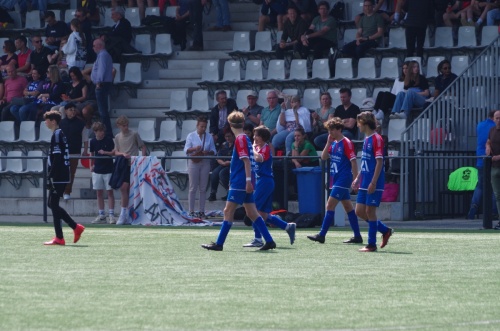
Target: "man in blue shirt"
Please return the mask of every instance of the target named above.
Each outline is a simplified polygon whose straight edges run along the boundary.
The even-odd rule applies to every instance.
[[[493,118],[495,112],[494,110],[489,112],[487,119],[481,122],[477,125],[477,140],[476,155],[479,156],[485,156],[486,143],[491,128],[495,126]],[[477,160],[476,167],[478,170],[478,181],[475,189],[473,195],[471,202],[471,206],[467,216],[468,219],[473,219],[475,218],[482,201],[483,191],[483,157],[478,157]],[[494,195],[492,193],[492,198],[493,214],[498,214]],[[491,182],[487,182],[486,184],[491,186]]]
[[[95,87],[95,92],[97,104],[101,121],[106,126],[106,135],[108,136],[113,137],[112,128],[110,120],[109,111],[108,99],[113,79],[112,71],[113,69],[113,64],[111,56],[106,50],[104,41],[100,39],[96,39],[93,43],[93,47],[94,51],[97,55],[97,57],[92,68],[91,79]]]

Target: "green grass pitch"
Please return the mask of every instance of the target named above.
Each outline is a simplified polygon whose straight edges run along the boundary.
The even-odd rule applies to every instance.
[[[361,253],[356,250],[363,246],[341,244],[352,235],[347,229],[331,229],[324,245],[307,240],[306,235],[317,233],[319,228],[298,230],[296,242],[292,247],[284,230],[270,230],[279,247],[274,251],[261,252],[241,247],[254,236],[250,228],[232,228],[222,252],[206,251],[199,245],[215,240],[220,228],[99,227],[88,226],[79,244],[72,244],[73,233],[65,226],[67,246],[63,247],[46,247],[41,244],[53,237],[53,228],[49,225],[0,225],[0,330],[324,330],[500,330],[499,302],[500,298],[500,233],[492,231],[396,231],[387,247],[374,253]]]

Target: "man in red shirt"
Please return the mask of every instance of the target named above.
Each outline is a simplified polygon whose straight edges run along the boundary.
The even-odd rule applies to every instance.
[[[16,49],[19,52],[17,53],[18,59],[18,64],[17,73],[20,74],[25,75],[29,74],[31,70],[30,57],[31,51],[27,46],[27,40],[25,36],[21,35],[15,39],[15,43]]]
[[[5,121],[14,120],[14,118],[10,112],[10,108],[12,99],[16,97],[23,97],[23,92],[28,84],[28,82],[25,77],[18,76],[15,66],[8,66],[7,69],[8,78],[4,81],[4,89],[5,91],[4,98],[0,100],[1,116],[1,121]]]

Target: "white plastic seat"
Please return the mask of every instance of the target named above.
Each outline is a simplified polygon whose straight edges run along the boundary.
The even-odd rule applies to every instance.
[[[75,16],[76,9],[67,9],[65,12],[64,16],[64,20],[66,23],[70,23],[73,18],[74,20]]]
[[[272,89],[261,89],[258,94],[258,104],[260,100],[261,105],[262,104],[267,104],[267,93],[270,91],[272,91]]]
[[[262,60],[248,60],[246,65],[245,76],[245,80],[259,80],[259,81],[263,79],[263,75]]]
[[[388,130],[388,138],[389,142],[400,142],[401,140],[401,136],[402,132],[406,129],[406,119],[392,119],[389,121]]]
[[[298,95],[298,89],[290,88],[286,88],[288,89],[283,89],[282,92],[284,95],[290,96],[293,96]]]
[[[497,38],[499,34],[498,31],[498,26],[494,25],[495,26],[485,26],[482,28],[481,37],[481,41],[480,45],[483,46],[487,46]]]
[[[476,47],[477,43],[475,31],[475,27],[467,26],[460,26],[458,32],[458,42],[457,46],[460,47]]]
[[[153,54],[171,55],[173,53],[172,48],[171,34],[157,34],[155,38],[155,53]]]
[[[14,121],[2,121],[4,122],[0,122],[0,142],[13,143],[15,140]]]
[[[121,82],[121,70],[120,63],[113,63],[113,67],[115,70],[116,71],[115,76],[113,82],[115,84]]]
[[[53,132],[43,123],[41,123],[40,128],[38,142],[46,143],[50,143]]]
[[[181,135],[180,140],[183,141],[185,141],[187,137],[188,134],[195,131],[196,129],[197,121],[195,120],[185,120],[182,122]]]
[[[385,57],[387,58],[382,58],[381,65],[381,69],[380,78],[395,78],[399,77],[400,73],[400,69],[398,63],[398,59],[395,57]]]
[[[18,141],[25,142],[34,142],[36,141],[35,128],[35,121],[22,121],[20,125],[19,133],[19,137]],[[43,124],[40,125],[44,125],[44,122]]]
[[[330,79],[331,77],[330,72],[329,61],[326,57],[322,59],[316,59],[313,61],[312,68],[312,78],[325,79]]]
[[[170,162],[170,168],[168,172],[169,173],[174,173],[187,174],[187,159],[171,159]],[[186,154],[182,151],[173,151],[171,155],[173,157],[186,157]]]
[[[147,7],[145,10],[145,16],[151,15],[152,16],[161,16],[160,13],[160,8],[158,7]]]
[[[191,110],[193,111],[208,112],[210,111],[209,99],[207,90],[196,90],[198,91],[193,91],[191,98]]]
[[[233,33],[233,45],[232,50],[235,51],[242,51],[246,52],[250,51],[250,32],[248,31],[238,31]]]
[[[143,141],[146,142],[152,142],[156,141],[155,130],[156,125],[156,121],[154,120],[140,120],[139,122],[138,129],[138,133]]]
[[[365,88],[354,88],[352,89],[351,90],[352,94],[351,98],[351,102],[359,107],[362,105],[363,100],[367,98],[367,89]]]
[[[42,28],[40,16],[40,11],[38,10],[33,10],[31,11],[27,11],[26,14],[25,29],[40,29]]]
[[[362,0],[351,0],[353,1],[349,1],[346,3],[348,8],[347,9],[347,15],[348,13],[347,21],[354,21],[356,15],[363,13],[363,9],[364,1]]]
[[[269,62],[267,74],[267,80],[284,80],[285,78],[285,60],[273,59],[269,61]]]
[[[170,110],[172,111],[185,112],[188,110],[187,97],[187,91],[185,90],[175,90],[170,92]]]
[[[161,122],[160,127],[160,132],[158,142],[174,142],[178,141],[177,136],[177,121],[167,120],[165,120]]]
[[[336,60],[335,67],[335,78],[337,79],[341,78],[346,79],[352,79],[353,77],[352,59],[350,58],[340,58]]]
[[[417,56],[413,57],[407,57],[403,60],[406,62],[407,61],[414,61],[418,62],[420,70],[420,74],[423,74],[423,70],[422,61],[421,57],[416,57]]]
[[[437,67],[439,63],[445,59],[445,57],[443,56],[430,56],[429,58],[428,56],[427,64],[426,77],[428,78],[433,77],[437,77],[439,74],[437,70]]]
[[[332,106],[334,107],[338,106],[341,102],[340,101],[340,88],[331,88],[327,90],[330,94],[332,98]]]
[[[7,158],[5,170],[2,172],[21,173],[24,171],[23,160],[18,157],[20,157],[24,156],[23,155],[22,151],[9,151],[7,154],[8,160]]]
[[[405,29],[403,28],[397,28],[395,29],[390,29],[389,34],[389,39],[388,48],[406,48],[406,40]]]
[[[355,29],[346,29],[344,32],[343,39],[343,43],[344,45],[350,42],[355,40],[356,38],[357,29],[353,28]]]
[[[302,105],[307,108],[311,110],[315,110],[321,107],[320,98],[320,89],[318,88],[309,88],[304,90],[303,97]]]
[[[289,78],[292,79],[296,79],[301,80],[306,79],[308,78],[307,73],[307,60],[299,59],[294,59],[291,61],[290,70],[290,74]]]
[[[177,9],[178,6],[168,6],[166,9],[166,11],[165,16],[167,17],[171,17],[175,18],[176,17],[176,13]]]
[[[240,62],[238,61],[231,60],[227,60],[224,65],[223,80],[224,81],[237,81],[241,80]]]
[[[252,92],[252,90],[248,90],[244,89],[246,90],[238,90],[237,94],[236,95],[236,104],[240,106],[238,107],[241,109],[245,108],[248,104],[247,97],[250,92]]]
[[[255,36],[255,51],[261,51],[270,52],[272,49],[272,47],[271,32],[268,30],[264,31],[258,31]]]
[[[125,17],[130,23],[132,27],[137,27],[141,25],[140,21],[139,10],[137,7],[127,7],[125,11]]]
[[[135,36],[134,47],[138,50],[142,52],[142,55],[149,55],[152,53],[151,36],[148,34],[139,34]]]
[[[458,77],[469,65],[469,61],[468,56],[464,55],[464,56],[457,55],[452,57],[450,62],[451,64],[452,72],[456,74]]]
[[[104,27],[111,27],[115,25],[115,22],[112,20],[111,15],[112,9],[111,7],[107,7],[106,9],[105,7],[104,20]]]
[[[131,62],[126,64],[124,78],[122,82],[123,83],[140,84],[142,81],[142,76],[141,63],[137,63]]]
[[[358,62],[358,73],[357,78],[363,78],[374,79],[376,78],[376,74],[375,59],[373,58],[360,58]]]
[[[220,79],[219,66],[219,61],[217,60],[207,60],[209,61],[204,61],[202,65],[202,75],[201,80],[204,81],[219,81]]]
[[[26,172],[35,173],[39,173],[39,174],[43,173],[43,159],[40,157],[44,156],[42,151],[35,150],[33,151],[29,151],[27,154],[28,157],[39,157],[41,158],[33,159],[27,159],[26,166]]]
[[[453,41],[452,27],[446,27],[437,27],[435,31],[435,38],[434,47],[448,48],[454,46]]]

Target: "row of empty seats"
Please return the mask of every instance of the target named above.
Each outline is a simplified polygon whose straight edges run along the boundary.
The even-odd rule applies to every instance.
[[[45,150],[50,142],[52,131],[43,124],[40,125],[39,130],[35,127],[35,121],[25,121],[21,122],[18,136],[16,136],[15,121],[2,121],[0,124],[0,149],[4,154],[8,151],[17,148],[27,153],[28,149],[40,149]],[[39,131],[38,135],[35,133]]]
[[[44,155],[42,151],[29,151],[25,155],[23,151],[16,150],[10,151],[6,154],[6,158],[2,158],[0,164],[0,177],[5,179],[13,186],[17,189],[21,187],[23,179],[26,179],[36,187],[39,187],[39,179],[44,176],[43,169],[43,159]],[[21,158],[26,156],[29,158]]]

